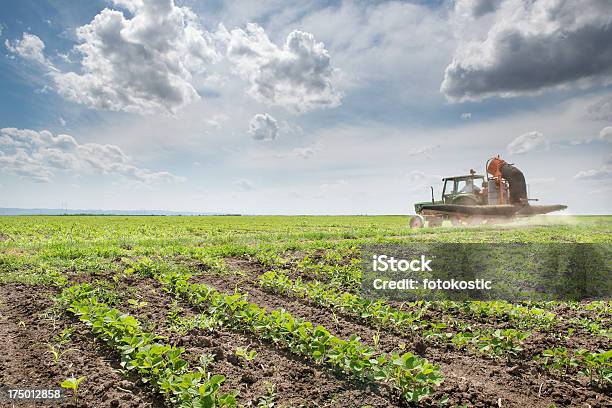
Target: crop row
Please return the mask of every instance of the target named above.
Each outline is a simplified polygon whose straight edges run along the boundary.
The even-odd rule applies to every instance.
[[[132,316],[108,305],[99,299],[97,290],[88,284],[81,284],[64,289],[58,300],[67,310],[75,315],[91,329],[93,333],[121,355],[121,365],[124,369],[136,371],[141,377],[142,381],[149,384],[172,404],[179,407],[235,407],[237,392],[221,393],[220,388],[225,379],[223,375],[213,375],[204,368],[199,366],[195,371],[189,371],[188,362],[181,358],[184,348],[163,344],[160,337],[153,333],[143,331],[138,320]]]
[[[188,281],[191,275],[176,271],[166,271],[156,276],[166,290],[185,299],[228,327],[247,332],[274,343],[289,348],[292,352],[305,357],[319,364],[324,364],[362,381],[372,381],[385,383],[398,390],[406,400],[416,402],[431,394],[435,386],[439,385],[443,380],[439,367],[412,353],[377,354],[376,350],[361,342],[359,337],[353,335],[348,341],[332,335],[322,326],[314,326],[309,322],[293,316],[282,308],[270,312],[254,303],[249,303],[246,295],[239,292],[232,294],[225,294],[203,284],[195,284]]]
[[[607,387],[612,386],[612,350],[593,352],[583,349],[577,350],[572,352],[563,347],[558,347],[550,349],[544,350],[541,354],[536,356],[535,360],[539,362],[543,367],[550,371],[563,373],[569,371],[576,370],[582,373],[589,379],[589,383],[594,383],[603,387]]]
[[[456,314],[460,313],[477,319],[488,320],[492,318],[499,320],[514,322],[518,327],[525,328],[531,328],[550,329],[557,321],[557,315],[549,311],[539,308],[510,303],[502,300],[490,301],[482,301],[475,300],[467,302],[439,301],[433,303],[432,307],[443,312]]]
[[[553,331],[569,322],[570,328],[570,335],[577,329],[584,330],[596,335],[612,338],[612,300],[601,300],[586,302],[534,301],[521,304],[508,302],[501,299],[491,301],[471,301],[467,302],[445,301],[424,302],[423,306],[448,315],[452,321],[452,316],[466,316],[479,321],[489,323],[494,319],[498,321],[509,322],[517,329],[535,329],[543,331]],[[337,291],[348,292],[354,294],[358,292],[361,282],[361,267],[357,248],[351,246],[338,249],[329,249],[325,251],[311,252],[299,260],[296,266],[301,275],[323,281],[325,285]],[[566,321],[561,317],[564,313],[559,313],[559,309],[569,308],[590,315]],[[274,271],[282,270],[282,264],[278,263],[268,265]]]
[[[507,353],[516,354],[522,350],[522,344],[530,333],[512,329],[477,329],[458,321],[450,320],[443,322],[434,322],[423,317],[429,306],[430,302],[415,302],[411,304],[412,309],[400,310],[381,300],[372,300],[363,298],[355,294],[339,290],[333,285],[323,283],[316,280],[305,282],[299,278],[292,280],[281,271],[271,270],[259,276],[259,285],[265,289],[275,291],[284,295],[290,295],[306,299],[318,305],[335,309],[342,313],[379,327],[391,328],[402,334],[415,333],[426,339],[449,342],[459,349],[466,348],[473,348],[484,353],[496,355]],[[446,330],[453,328],[455,332]]]

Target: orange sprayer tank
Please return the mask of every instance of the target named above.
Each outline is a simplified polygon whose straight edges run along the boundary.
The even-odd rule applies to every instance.
[[[498,156],[500,155],[497,156],[490,159],[486,171],[494,177],[499,179],[500,181],[501,179],[501,167],[507,163]]]
[[[486,170],[493,178],[488,180],[488,200],[489,204],[506,204],[508,196],[507,184],[503,182],[501,168],[506,162],[498,156],[489,159]]]

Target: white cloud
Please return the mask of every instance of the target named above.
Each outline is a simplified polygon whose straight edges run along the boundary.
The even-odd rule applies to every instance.
[[[600,139],[608,142],[612,143],[612,126],[607,126],[600,131],[599,135]]]
[[[58,121],[61,125],[61,126],[65,127],[67,123],[65,119],[64,118],[60,116],[59,118],[58,116]]]
[[[247,191],[251,191],[255,189],[255,187],[254,183],[247,179],[239,179],[234,182],[234,185],[237,186],[240,190],[245,192]]]
[[[43,52],[45,45],[41,39],[37,36],[29,33],[24,32],[21,39],[17,39],[12,41],[5,40],[5,46],[11,53],[16,54],[22,58],[40,63],[41,64],[47,64],[46,58],[44,56]]]
[[[134,15],[128,19],[121,10],[104,9],[88,24],[78,28],[75,33],[80,44],[74,48],[82,56],[80,72],[54,72],[52,76],[59,93],[68,99],[94,108],[148,114],[161,111],[171,113],[200,98],[191,81],[194,74],[204,73],[208,65],[218,60],[210,34],[199,27],[194,14],[188,8],[175,6],[173,0],[132,1],[118,0],[114,4],[125,7]]]
[[[471,119],[472,115],[470,112],[465,112],[460,115],[460,118],[464,120]]]
[[[64,134],[54,135],[48,131],[36,131],[27,129],[1,128],[0,133],[0,166],[4,172],[41,182],[50,182],[55,175],[57,171],[68,170],[73,171],[90,171],[100,174],[123,177],[123,179],[148,184],[179,181],[182,179],[167,172],[157,172],[137,167],[130,163],[130,158],[116,145],[91,143],[79,144],[72,136]]]
[[[262,114],[260,113],[254,115],[249,124],[249,132],[254,140],[262,140],[267,141],[274,140],[277,138],[279,131],[279,126],[277,121],[272,116],[267,113]]]
[[[502,0],[456,0],[455,8],[459,13],[466,14],[471,17],[477,18],[489,13],[496,11],[501,4]]]
[[[296,30],[289,34],[284,45],[280,47],[272,43],[263,29],[256,24],[248,23],[245,31],[238,28],[228,32],[222,25],[217,35],[226,43],[228,59],[236,65],[236,70],[250,85],[249,93],[257,100],[270,104],[282,106],[295,113],[304,112],[318,108],[326,108],[338,106],[341,101],[341,94],[333,86],[334,70],[331,65],[329,54],[323,43],[317,42],[312,34]]]
[[[536,131],[532,131],[521,135],[515,138],[507,147],[508,151],[513,154],[522,154],[533,151],[537,149],[547,147],[547,142],[544,136],[541,132]]]
[[[574,177],[576,179],[603,180],[612,178],[612,165],[606,164],[597,169],[583,170],[578,172]]]
[[[609,17],[612,13],[612,2],[604,1],[526,0],[509,0],[502,3],[495,14],[493,24],[484,38],[478,40],[464,39],[460,44],[451,63],[447,66],[441,90],[449,99],[457,101],[481,99],[492,96],[507,97],[540,92],[552,88],[565,88],[570,86],[589,87],[600,84],[612,84],[612,25]]]
[[[595,102],[590,104],[587,108],[587,116],[592,119],[605,121],[612,122],[612,95],[609,95]]]

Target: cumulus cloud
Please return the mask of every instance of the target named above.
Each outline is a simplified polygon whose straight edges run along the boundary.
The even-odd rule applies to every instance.
[[[249,125],[249,132],[254,140],[263,140],[267,141],[274,140],[277,138],[279,131],[279,126],[277,120],[267,113],[262,114],[258,113],[250,120]]]
[[[530,152],[547,146],[547,140],[541,132],[536,131],[532,131],[521,135],[515,138],[507,147],[510,153],[515,154],[522,154]]]
[[[22,40],[6,41],[6,48],[12,53],[47,66],[56,91],[69,100],[97,109],[148,114],[163,112],[174,114],[181,108],[199,99],[195,84],[201,84],[220,75],[210,72],[210,66],[225,57],[234,72],[246,80],[249,94],[259,101],[282,106],[295,113],[337,106],[341,101],[341,94],[333,85],[336,70],[331,65],[329,54],[323,43],[317,42],[312,34],[296,30],[290,33],[282,47],[272,43],[262,27],[251,23],[245,29],[237,28],[229,32],[222,24],[217,32],[211,33],[199,26],[197,17],[189,8],[176,6],[173,0],[110,0],[115,7],[103,9],[91,22],[75,29],[77,42],[69,54],[57,54],[61,58],[78,65],[79,69],[72,71],[56,69],[44,55],[45,44],[35,35],[24,33]]]
[[[608,142],[612,143],[612,126],[607,126],[600,131],[599,135],[600,139]]]
[[[587,116],[592,119],[605,121],[612,122],[612,95],[603,98],[591,104],[587,108]]]
[[[17,39],[12,41],[5,40],[5,45],[8,51],[19,56],[24,59],[34,61],[41,64],[47,64],[47,62],[43,52],[45,45],[43,41],[38,36],[24,32],[21,39]]]
[[[91,143],[79,144],[72,136],[64,134],[54,135],[48,131],[36,131],[27,129],[3,128],[0,131],[0,168],[7,173],[41,182],[50,182],[55,175],[57,171],[67,170],[74,171],[90,171],[95,173],[121,177],[124,179],[147,184],[179,181],[182,179],[168,172],[157,172],[137,167],[130,163],[130,158],[116,145]]]
[[[341,101],[341,94],[333,86],[334,73],[329,54],[323,43],[317,42],[312,34],[296,30],[289,34],[284,45],[280,47],[271,42],[264,30],[256,24],[248,23],[245,31],[239,28],[229,31],[222,27],[217,34],[226,45],[227,58],[235,65],[237,73],[250,84],[249,92],[254,98],[265,103],[282,106],[295,113],[304,112],[318,108],[326,108],[338,106]]]
[[[177,7],[172,0],[114,0],[115,4],[130,11],[131,19],[119,10],[103,9],[90,23],[76,29],[76,35],[79,42],[74,51],[82,57],[80,72],[53,72],[52,77],[59,94],[78,103],[100,109],[148,114],[161,111],[172,113],[200,97],[191,82],[194,74],[204,72],[208,65],[216,61],[217,57],[210,34],[199,27],[194,14],[187,7]]]
[[[526,0],[509,0],[502,3],[495,15],[495,22],[481,41],[463,41],[459,46],[452,61],[446,68],[441,90],[449,99],[457,101],[468,100],[477,100],[492,96],[507,97],[540,92],[546,89],[573,86],[589,87],[598,84],[612,84],[612,33],[612,2],[604,1]]]
[[[612,178],[612,164],[606,164],[597,169],[583,170],[578,172],[574,177],[576,179],[601,180],[604,180]]]
[[[502,0],[457,0],[456,3],[455,8],[458,12],[462,13],[466,13],[472,17],[477,18],[489,13],[496,11],[501,4]]]

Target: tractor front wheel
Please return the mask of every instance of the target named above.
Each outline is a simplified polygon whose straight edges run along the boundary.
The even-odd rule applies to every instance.
[[[424,217],[418,214],[412,217],[411,218],[409,223],[410,227],[411,228],[423,228],[425,224],[425,222]]]

